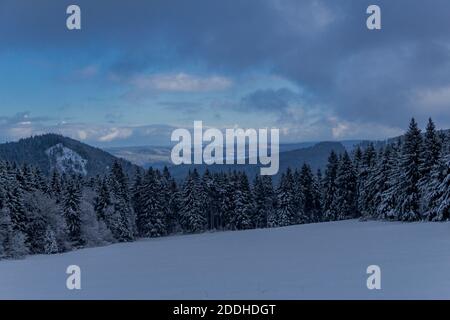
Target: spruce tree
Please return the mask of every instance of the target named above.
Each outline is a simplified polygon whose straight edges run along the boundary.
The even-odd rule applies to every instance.
[[[220,209],[219,194],[216,184],[216,182],[212,174],[206,169],[203,175],[202,180],[202,187],[205,192],[205,196],[207,197],[205,205],[206,205],[206,209],[207,227],[210,230],[215,229],[215,223],[219,214]]]
[[[377,160],[377,153],[374,147],[373,143],[369,143],[365,150],[363,151],[361,160],[359,162],[356,166],[357,182],[357,216],[361,215],[366,216],[370,215],[373,210],[370,206],[370,204],[374,195],[374,191],[371,186],[367,182],[373,178],[374,170]]]
[[[292,223],[295,224],[300,224],[307,223],[309,219],[305,212],[305,206],[304,187],[302,183],[301,176],[300,172],[296,169],[293,174],[293,195],[294,211],[294,215]]]
[[[272,178],[269,176],[261,176],[257,175],[254,182],[253,195],[255,203],[255,207],[253,219],[253,226],[256,228],[264,228],[272,226],[272,224],[276,224],[275,207],[275,195],[272,182]]]
[[[255,209],[252,195],[247,175],[244,173],[239,173],[237,179],[238,177],[238,182],[237,187],[235,191],[235,195],[234,200],[235,201],[234,212],[231,219],[230,224],[232,230],[239,230],[248,229],[252,227],[251,219],[254,214]]]
[[[421,175],[420,186],[422,190],[426,189],[426,185],[430,182],[431,176],[431,172],[438,161],[440,156],[442,147],[440,139],[436,131],[435,126],[431,118],[430,118],[427,125],[424,140],[424,142],[421,163],[420,164],[420,173]]]
[[[83,245],[83,241],[81,235],[81,211],[80,207],[81,203],[81,190],[79,185],[74,178],[66,184],[66,188],[64,192],[62,207],[63,205],[63,213],[65,218],[68,231],[68,236],[73,246],[77,247]]]
[[[422,195],[428,197],[430,190],[434,188],[436,183],[436,178],[439,178],[440,173],[432,171],[436,166],[440,166],[443,164],[438,164],[439,160],[444,160],[440,158],[442,149],[442,142],[431,118],[428,121],[424,142],[420,170],[421,177],[419,182],[420,190]],[[424,219],[434,219],[434,215],[435,211],[433,209],[435,207],[430,199],[424,199],[421,204],[421,209]],[[445,151],[443,155],[445,157]]]
[[[194,171],[188,173],[187,179],[186,179],[181,193],[180,206],[180,221],[184,232],[193,233],[204,231],[206,226],[205,195],[198,172],[195,168]]]
[[[358,216],[357,201],[357,193],[356,174],[351,160],[347,152],[344,152],[343,156],[341,157],[336,177],[336,196],[332,205],[333,209],[335,212],[337,221],[350,218],[354,218]]]
[[[12,181],[8,188],[6,195],[6,203],[10,213],[12,224],[13,230],[26,234],[28,230],[28,218],[24,204],[23,197],[23,192],[21,188],[17,182]]]
[[[301,167],[300,178],[300,191],[302,195],[303,202],[303,206],[301,212],[303,212],[304,216],[301,220],[301,223],[312,222],[317,222],[321,220],[320,190],[318,182],[315,178],[309,165],[305,164]]]
[[[382,159],[379,164],[377,179],[378,189],[375,199],[376,212],[375,217],[381,219],[398,220],[399,216],[397,210],[398,204],[400,181],[400,160],[399,162],[402,146],[401,139],[395,144],[387,145]]]
[[[94,200],[94,209],[96,213],[98,221],[102,221],[106,223],[107,223],[106,214],[107,216],[108,209],[112,204],[110,192],[108,185],[108,181],[105,177],[105,179],[103,179],[100,185],[97,190],[97,194]]]
[[[323,181],[323,199],[324,221],[332,221],[336,219],[336,213],[333,207],[333,203],[335,202],[336,193],[337,189],[336,182],[337,173],[339,161],[336,154],[333,150],[329,156],[324,178]]]
[[[135,173],[133,185],[131,189],[131,204],[135,213],[137,218],[138,218],[142,210],[143,201],[142,192],[143,182],[143,178],[142,173],[140,169],[137,169]]]
[[[291,225],[297,223],[297,218],[295,210],[294,187],[294,181],[292,172],[289,167],[286,172],[282,174],[277,191],[277,208],[276,212],[277,222],[277,226],[286,226]]]
[[[116,240],[120,242],[132,241],[134,237],[134,225],[135,221],[134,213],[131,207],[128,184],[128,179],[124,172],[121,164],[117,161],[115,161],[111,169],[111,173],[109,179],[109,187],[111,191],[112,209],[108,217],[109,223],[107,224],[110,228]]]
[[[399,189],[398,210],[400,220],[407,221],[414,221],[420,219],[420,202],[421,196],[419,188],[419,182],[421,178],[420,170],[422,155],[422,139],[421,132],[414,118],[410,122],[409,128],[405,136],[401,155],[400,164]]]
[[[52,174],[52,176],[50,184],[50,189],[49,187],[52,196],[57,202],[58,203],[60,202],[60,198],[62,193],[61,176],[60,176],[58,171],[56,170],[54,170]]]
[[[166,228],[166,222],[164,196],[162,191],[161,178],[156,171],[150,168],[145,176],[141,190],[142,198],[142,202],[141,209],[137,217],[137,224],[138,232],[141,237],[157,237],[165,235],[167,231]]]
[[[426,210],[424,213],[424,218],[431,221],[445,221],[450,219],[450,154],[442,154],[433,168],[431,172],[430,181],[425,190],[425,205]]]
[[[163,197],[163,205],[165,209],[165,215],[166,217],[165,222],[165,226],[167,234],[171,234],[177,231],[178,227],[178,221],[179,199],[179,192],[177,184],[175,180],[171,175],[168,168],[165,165],[163,172],[161,180]]]
[[[51,228],[48,227],[45,232],[44,239],[44,253],[47,254],[54,254],[59,252],[58,244],[57,241],[56,236],[54,232]]]

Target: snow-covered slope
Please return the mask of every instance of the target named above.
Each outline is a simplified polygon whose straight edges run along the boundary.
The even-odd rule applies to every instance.
[[[95,298],[154,299],[238,299],[245,298],[268,299],[346,299],[350,298],[371,299],[403,298],[408,299],[450,299],[450,223],[400,223],[344,221],[339,222],[305,225],[274,229],[216,233],[150,239],[128,244],[119,244],[101,248],[86,249],[53,256],[35,256],[19,261],[0,261],[0,298],[44,298],[91,299]],[[73,264],[81,266],[82,289],[78,291],[66,290],[66,267]],[[373,264],[380,265],[382,274],[380,290],[368,290],[366,286],[366,267]]]
[[[65,147],[62,143],[59,143],[46,150],[46,153],[50,160],[51,170],[56,170],[61,173],[71,173],[80,174],[86,177],[87,173],[86,166],[88,161],[82,157],[76,152],[69,148]]]

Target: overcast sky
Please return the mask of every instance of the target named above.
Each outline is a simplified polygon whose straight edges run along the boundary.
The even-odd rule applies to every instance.
[[[13,140],[42,132],[58,132],[95,145],[125,145],[168,144],[172,127],[191,127],[194,120],[203,120],[205,126],[224,128],[237,126],[247,128],[280,127],[283,142],[355,139],[382,139],[399,134],[406,128],[410,117],[415,116],[423,128],[429,116],[433,117],[439,127],[450,128],[450,0],[397,0],[377,1],[353,0],[203,0],[124,1],[106,0],[42,0],[38,1],[0,0],[0,141]],[[69,31],[66,27],[66,9],[69,4],[79,4],[82,12],[82,31]],[[382,31],[369,31],[366,27],[366,8],[371,4],[378,4],[382,11]]]

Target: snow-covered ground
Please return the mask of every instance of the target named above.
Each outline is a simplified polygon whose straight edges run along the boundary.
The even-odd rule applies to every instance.
[[[450,223],[404,223],[344,221],[339,222],[305,225],[274,229],[211,233],[143,240],[133,243],[112,245],[107,247],[86,249],[53,256],[34,256],[18,261],[0,261],[0,299],[7,299],[42,299],[208,299],[381,299],[401,298],[410,299],[450,299]],[[66,267],[73,264],[80,265],[82,290],[69,291],[66,287]],[[381,290],[368,290],[366,286],[366,267],[373,264],[381,266]]]

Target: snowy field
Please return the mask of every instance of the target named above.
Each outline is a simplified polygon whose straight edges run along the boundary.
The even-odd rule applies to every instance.
[[[232,232],[221,232],[143,240],[133,243],[112,245],[107,247],[87,249],[53,256],[34,256],[18,261],[0,261],[0,299],[354,299],[450,299],[450,223],[401,223],[345,221],[273,229]],[[382,274],[381,290],[368,290],[366,286],[366,267],[373,264],[380,265]],[[82,289],[70,291],[66,288],[66,267],[73,264],[80,265]]]

